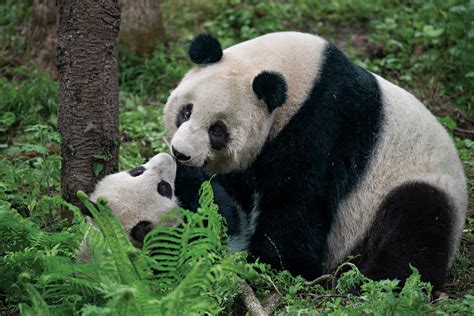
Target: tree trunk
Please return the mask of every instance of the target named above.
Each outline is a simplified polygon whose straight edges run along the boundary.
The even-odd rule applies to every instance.
[[[120,0],[122,14],[122,18],[120,36],[121,41],[127,49],[136,53],[141,56],[146,56],[151,54],[154,50],[157,44],[165,41],[165,29],[161,13],[159,0]]]
[[[118,168],[119,139],[118,64],[117,38],[120,24],[120,9],[117,0],[58,0],[60,18],[59,23],[59,41],[57,49],[57,65],[59,76],[59,105],[58,128],[62,139],[61,148],[62,161],[61,178],[61,186],[63,197],[67,200],[79,205],[76,195],[77,190],[81,189],[88,193],[92,192],[97,181],[106,174],[116,172]]]
[[[32,5],[32,9],[28,27],[26,45],[27,43],[26,52],[27,55],[25,59],[34,59],[39,66],[50,74],[53,78],[57,78],[57,71],[55,65],[55,48],[57,44],[58,12],[55,0],[33,0]]]

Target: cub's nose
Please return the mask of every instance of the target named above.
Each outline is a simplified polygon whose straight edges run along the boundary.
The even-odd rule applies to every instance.
[[[174,148],[174,146],[172,146],[172,152],[174,156],[175,156],[177,160],[182,161],[187,161],[191,159],[191,157],[181,153]]]
[[[133,238],[137,241],[142,243],[144,239],[145,235],[153,229],[153,225],[151,222],[145,221],[141,221],[132,228],[131,233],[132,238]]]

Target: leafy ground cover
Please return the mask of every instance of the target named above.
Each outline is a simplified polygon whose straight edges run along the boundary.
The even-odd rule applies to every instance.
[[[90,233],[97,260],[89,264],[75,264],[76,251],[88,227],[75,208],[61,199],[59,192],[60,163],[58,134],[55,130],[58,88],[57,83],[32,63],[21,58],[26,45],[24,36],[30,11],[30,2],[8,0],[0,3],[0,242],[0,314],[99,314],[200,313],[207,311],[235,314],[242,311],[239,294],[245,279],[256,291],[257,297],[262,301],[276,293],[281,297],[276,314],[334,314],[339,315],[378,314],[467,314],[474,310],[473,265],[474,259],[474,218],[472,212],[474,201],[474,46],[474,2],[451,0],[444,1],[342,0],[317,3],[313,1],[273,2],[226,0],[161,1],[169,42],[159,46],[151,56],[142,59],[120,49],[121,110],[120,115],[122,138],[120,165],[123,170],[140,164],[157,152],[168,150],[164,140],[166,135],[161,121],[162,105],[171,90],[190,66],[185,52],[189,41],[197,32],[208,31],[219,37],[224,47],[271,31],[296,30],[320,34],[335,43],[360,65],[387,78],[414,93],[434,112],[453,137],[465,168],[469,187],[470,209],[459,253],[450,272],[446,288],[449,296],[430,303],[430,285],[420,282],[416,269],[402,290],[397,290],[397,281],[373,281],[365,279],[355,268],[321,284],[308,285],[303,279],[290,276],[287,272],[276,272],[261,264],[246,265],[243,254],[229,255],[225,248],[226,236],[221,217],[216,216],[208,188],[203,191],[201,212],[196,215],[183,212],[187,225],[178,231],[157,231],[149,237],[144,250],[133,249],[103,204],[96,216],[105,223],[102,233]],[[177,245],[170,254],[155,252],[169,243]],[[199,235],[205,225],[216,233],[205,237]],[[199,243],[189,246],[192,235],[200,236]],[[350,294],[355,284],[361,287],[360,295]],[[168,241],[158,236],[170,236]]]

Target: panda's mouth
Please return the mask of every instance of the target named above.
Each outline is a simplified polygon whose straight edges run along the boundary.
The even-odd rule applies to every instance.
[[[209,165],[212,161],[208,156],[203,162],[193,160],[183,161],[176,160],[176,157],[175,159],[176,163],[184,166],[195,167],[199,168],[203,168]]]

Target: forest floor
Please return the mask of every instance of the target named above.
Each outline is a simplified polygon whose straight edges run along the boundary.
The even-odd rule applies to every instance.
[[[153,55],[143,58],[126,51],[120,45],[120,119],[122,138],[119,168],[126,169],[139,165],[158,152],[167,151],[166,134],[161,120],[162,106],[170,92],[191,65],[186,55],[188,42],[195,34],[206,31],[218,37],[224,47],[273,31],[293,30],[309,32],[323,36],[338,46],[357,64],[394,82],[417,96],[438,118],[453,138],[464,166],[469,188],[469,210],[459,252],[449,273],[446,290],[449,297],[430,303],[426,285],[416,279],[400,292],[395,291],[396,283],[367,281],[354,271],[344,274],[335,284],[308,285],[300,278],[294,278],[284,272],[271,271],[265,266],[233,266],[233,273],[223,269],[226,281],[207,289],[202,281],[202,291],[209,291],[209,301],[200,301],[177,296],[185,285],[157,294],[152,286],[149,291],[162,299],[180,298],[180,308],[205,306],[231,314],[242,312],[237,290],[241,279],[246,279],[262,302],[276,292],[280,298],[276,311],[283,314],[295,313],[353,315],[358,314],[467,314],[474,310],[474,18],[474,4],[470,1],[453,0],[441,2],[378,0],[374,1],[352,0],[329,1],[319,4],[314,1],[274,1],[270,2],[222,0],[212,2],[201,0],[162,0],[161,5],[167,33],[168,42],[157,46]],[[149,284],[117,281],[109,268],[122,269],[105,259],[110,266],[92,265],[94,269],[74,265],[75,250],[84,233],[84,226],[79,218],[64,215],[75,211],[60,198],[60,169],[59,136],[56,130],[58,87],[50,62],[42,69],[27,52],[30,48],[27,41],[31,1],[0,0],[0,244],[5,246],[0,252],[0,314],[45,312],[95,314],[110,313],[124,306],[126,299],[136,308],[143,304],[137,284],[147,288]],[[70,274],[74,269],[87,277],[94,270],[101,285],[86,278],[79,281]],[[355,284],[363,284],[361,296],[354,296],[347,291]],[[60,273],[64,284],[53,283]],[[244,269],[257,269],[257,277]],[[220,265],[226,261],[219,252]],[[160,308],[169,308],[159,301]]]

